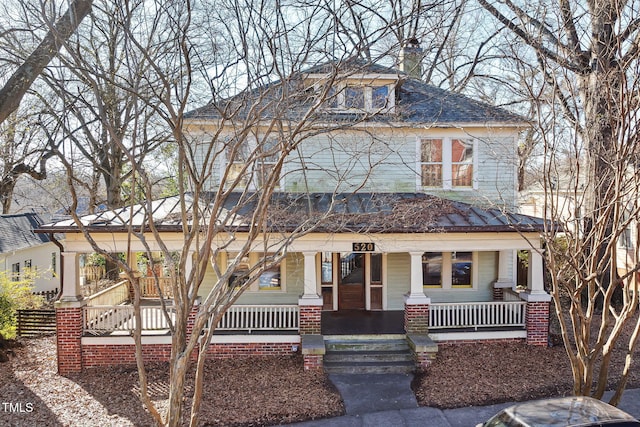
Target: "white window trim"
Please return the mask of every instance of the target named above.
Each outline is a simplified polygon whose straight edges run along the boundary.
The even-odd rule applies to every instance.
[[[259,281],[257,278],[246,291],[248,293],[254,293],[259,294],[272,293],[276,294],[281,293],[286,293],[286,257],[280,261],[280,289],[259,289]],[[249,262],[250,266],[254,266],[258,263],[260,258],[260,254],[252,251],[249,255]]]
[[[441,276],[442,287],[422,285],[425,292],[440,291],[465,291],[478,290],[478,281],[479,273],[478,258],[479,260],[478,252],[472,250],[472,271],[471,275],[472,285],[471,287],[463,286],[453,286],[452,283],[452,257],[451,259],[452,252],[442,252],[442,267]],[[424,251],[427,252],[439,252],[437,251]],[[457,252],[469,252],[463,250]]]
[[[419,190],[430,190],[465,191],[478,189],[478,142],[476,138],[470,138],[467,136],[443,136],[432,135],[426,136],[416,137],[416,170],[417,174],[416,181],[416,188]],[[431,139],[442,139],[442,166],[443,174],[441,187],[422,186],[422,163],[421,159],[422,151],[422,141]],[[473,152],[472,161],[472,183],[471,187],[457,186],[452,185],[453,162],[452,161],[452,140],[456,139],[471,140]]]
[[[230,162],[227,156],[227,149],[226,148],[222,150],[221,157],[221,162],[222,166],[219,172],[218,177],[219,186],[222,187],[226,183],[222,182],[226,170]],[[253,153],[257,148],[257,139],[254,135],[247,137],[246,143],[249,145],[249,153]],[[278,189],[284,188],[284,177],[286,174],[286,161],[283,165],[278,182]],[[256,181],[257,178],[256,171],[254,171],[253,179],[248,182],[246,187],[248,190],[257,190],[258,188]],[[234,190],[240,191],[245,189],[245,187],[237,186]],[[257,167],[257,160],[256,163],[253,168]],[[242,162],[234,162],[239,164]]]
[[[359,111],[370,112],[375,112],[379,111],[383,113],[389,113],[394,111],[395,107],[395,84],[387,84],[377,85],[373,83],[369,84],[358,82],[350,82],[348,81],[335,85],[336,95],[336,107],[329,107],[329,109],[338,112],[355,112]],[[346,87],[360,86],[364,88],[364,109],[346,107]],[[383,108],[373,107],[373,88],[377,88],[380,87],[387,87],[387,105]],[[319,86],[316,91],[322,90]]]

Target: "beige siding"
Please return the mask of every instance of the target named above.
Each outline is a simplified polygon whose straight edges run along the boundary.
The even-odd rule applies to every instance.
[[[408,253],[390,253],[387,257],[387,310],[404,310],[404,295],[409,292],[410,286],[410,257]]]
[[[434,302],[459,302],[492,301],[492,282],[496,280],[498,255],[496,252],[478,252],[477,287],[473,289],[435,289],[431,288],[425,289],[425,294]],[[387,305],[389,310],[402,310],[404,306],[404,296],[410,289],[410,256],[406,253],[393,253],[388,255],[387,272],[388,270]]]
[[[269,290],[257,291],[246,290],[236,303],[241,304],[297,304],[298,298],[303,292],[304,281],[303,258],[302,254],[296,253],[287,254],[284,281],[286,290],[282,291]],[[216,282],[216,276],[212,267],[209,266],[203,282],[200,289],[199,295],[203,297],[209,293]]]

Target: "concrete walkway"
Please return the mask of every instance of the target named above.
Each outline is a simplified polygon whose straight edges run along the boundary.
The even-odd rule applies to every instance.
[[[413,375],[379,374],[375,375],[355,374],[329,375],[343,397],[347,415],[339,417],[293,424],[291,425],[306,427],[375,427],[379,426],[410,427],[418,426],[437,427],[472,427],[486,420],[502,409],[514,403],[507,403],[477,407],[469,407],[443,410],[427,407],[419,407],[410,386]],[[619,407],[640,420],[640,389],[626,390]],[[610,392],[605,395],[605,402],[611,396]]]

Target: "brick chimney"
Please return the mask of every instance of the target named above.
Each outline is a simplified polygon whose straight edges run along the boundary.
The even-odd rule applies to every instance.
[[[411,77],[417,79],[422,79],[422,61],[424,54],[422,49],[419,44],[419,41],[414,37],[403,42],[399,55],[398,61],[400,70],[406,73]]]

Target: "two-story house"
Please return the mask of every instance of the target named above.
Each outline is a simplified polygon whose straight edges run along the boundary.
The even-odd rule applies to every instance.
[[[59,268],[60,250],[49,235],[41,234],[33,232],[44,222],[38,214],[32,213],[24,213],[20,214],[12,214],[0,215],[0,269],[13,280],[33,279],[33,291],[53,297],[59,288]]]
[[[318,66],[300,73],[294,79],[304,96],[300,102],[314,102],[313,93],[323,93],[326,98],[319,113],[326,130],[306,137],[286,161],[279,176],[273,200],[287,200],[289,208],[283,212],[278,232],[286,233],[303,211],[308,215],[325,213],[330,207],[344,214],[339,221],[329,221],[291,243],[281,263],[263,273],[217,326],[225,333],[213,336],[212,354],[290,352],[302,349],[309,367],[321,365],[325,342],[343,335],[368,337],[391,334],[409,340],[419,364],[429,363],[419,352],[429,350],[431,342],[482,340],[523,340],[535,345],[546,345],[550,297],[544,292],[539,237],[543,220],[515,213],[516,197],[516,151],[518,134],[527,124],[521,117],[484,103],[425,84],[402,71],[377,65],[360,65],[336,76],[333,64]],[[65,232],[65,294],[60,309],[78,318],[77,310],[85,310],[83,326],[63,339],[73,341],[75,350],[59,350],[60,357],[75,360],[60,371],[117,362],[112,355],[122,355],[125,347],[131,351],[122,361],[132,361],[132,340],[114,330],[91,331],[87,308],[78,300],[77,255],[92,250],[71,220],[48,225],[41,230]],[[225,183],[235,179],[237,193],[260,190],[260,174],[254,168],[265,168],[265,162],[248,167],[240,152],[226,157],[224,146],[219,146],[208,185],[212,192],[225,190]],[[138,208],[102,213],[82,218],[96,240],[115,250],[127,250],[126,223],[140,227],[144,218]],[[227,133],[232,138],[236,123],[220,116],[220,105],[211,104],[190,112],[185,123],[194,139],[194,151],[214,134],[223,145]],[[516,251],[529,251],[528,289],[516,293]],[[219,256],[218,265],[234,257],[234,247],[242,246],[243,224],[237,223],[234,239]],[[178,196],[153,202],[154,216],[171,214],[180,201]],[[212,268],[200,289],[203,297],[217,278]],[[290,106],[286,118],[288,126],[303,118]],[[179,223],[168,221],[158,231],[168,233],[179,231]],[[148,345],[167,346],[167,337],[148,337]],[[268,318],[286,318],[278,326],[259,324]],[[264,130],[258,123],[252,131],[257,142]],[[257,253],[246,257],[247,268],[261,255]],[[234,196],[225,201],[233,210]],[[349,120],[349,126],[334,126]],[[242,112],[234,118],[243,121]]]

